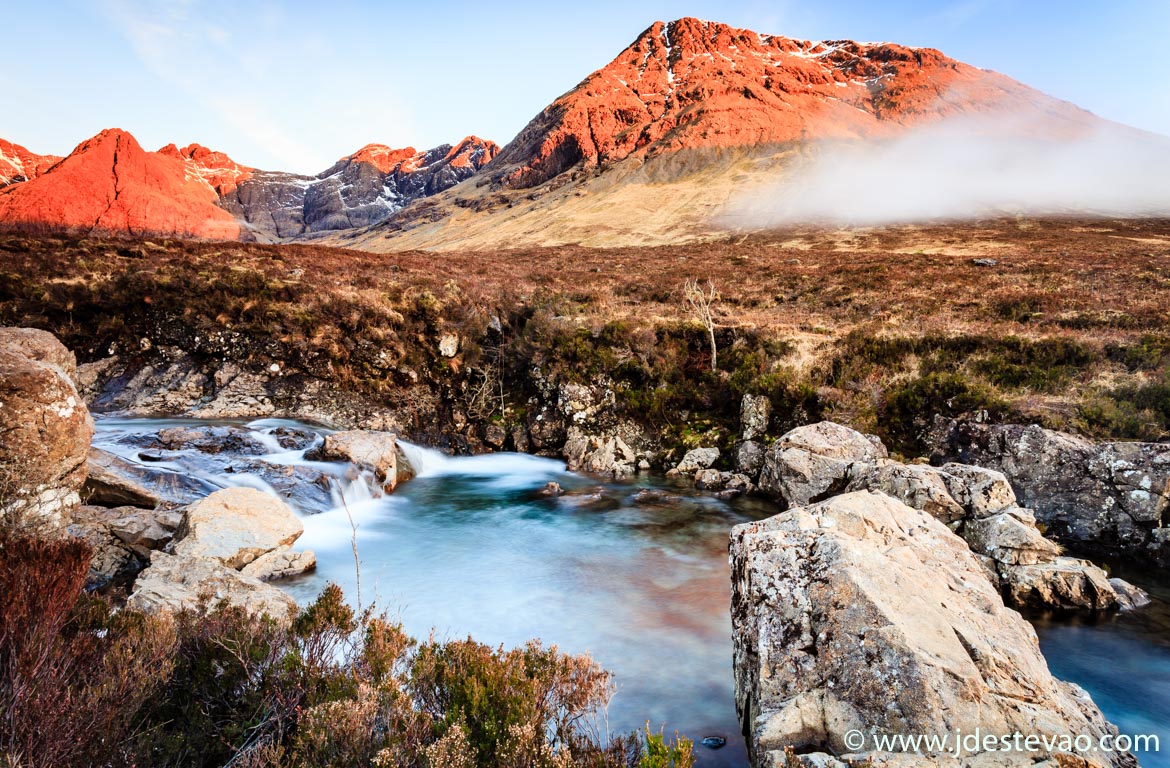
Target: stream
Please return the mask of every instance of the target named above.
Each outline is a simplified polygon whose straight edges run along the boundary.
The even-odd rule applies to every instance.
[[[406,443],[402,448],[419,475],[383,498],[369,478],[351,476],[345,464],[306,461],[303,456],[328,430],[300,422],[270,419],[246,423],[164,419],[98,419],[94,444],[135,463],[143,480],[193,498],[222,487],[248,485],[283,497],[303,518],[306,531],[295,547],[317,552],[317,572],[278,583],[302,604],[312,600],[327,582],[339,583],[354,602],[360,589],[350,540],[357,525],[361,601],[389,612],[415,637],[473,638],[490,645],[518,645],[533,637],[572,653],[588,653],[616,677],[617,691],[607,711],[608,729],[615,733],[663,725],[695,739],[699,766],[746,765],[746,753],[734,710],[727,540],[731,526],[774,514],[774,506],[750,500],[724,501],[651,475],[619,483],[566,472],[563,462],[509,453],[456,458]],[[1043,650],[1055,675],[1084,686],[1123,734],[1158,733],[1164,746],[1160,754],[1140,754],[1143,766],[1170,766],[1170,591],[1137,574],[1123,574],[1155,595],[1153,607],[1093,623],[1037,619]],[[709,735],[726,739],[726,746],[714,751],[697,743]],[[559,497],[543,497],[539,491],[552,480],[566,491]]]

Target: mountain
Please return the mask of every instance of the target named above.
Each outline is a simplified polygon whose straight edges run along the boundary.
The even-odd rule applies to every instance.
[[[240,236],[241,227],[232,215],[217,205],[218,195],[201,177],[191,175],[182,159],[145,151],[130,134],[119,129],[108,129],[78,146],[69,156],[27,181],[0,188],[0,221],[9,226],[143,234],[159,233],[232,240]]]
[[[442,145],[422,152],[412,148],[395,149],[379,144],[370,144],[343,158],[315,177],[277,172],[253,171],[239,179],[236,187],[223,193],[221,205],[239,218],[256,239],[273,240],[312,236],[317,233],[364,227],[381,222],[416,200],[444,191],[475,174],[498,154],[499,145],[470,135],[456,145]]]
[[[23,147],[4,140],[0,138],[0,188],[30,180],[40,175],[62,158],[56,156],[35,154]]]
[[[505,148],[473,136],[428,150],[368,144],[315,176],[254,169],[197,144],[145,153],[128,133],[111,129],[88,141],[63,160],[33,154],[6,142],[0,144],[0,224],[247,239],[271,242],[308,239],[374,251],[507,247],[574,243],[599,246],[649,245],[724,237],[736,227],[727,211],[747,193],[767,203],[781,178],[792,188],[800,166],[839,145],[861,150],[909,137],[930,126],[975,125],[999,135],[1058,143],[1119,127],[1002,75],[958,62],[933,49],[843,40],[810,42],[688,18],[652,24],[612,61],[544,108]],[[899,180],[915,185],[895,161],[890,169],[849,194],[889,196]],[[835,202],[840,194],[837,177],[829,177],[819,192]],[[946,147],[950,157],[968,151],[961,141]],[[931,197],[934,182],[920,182],[918,196]],[[976,170],[994,177],[992,162]],[[1108,160],[1108,152],[1094,150],[1089,155]]]
[[[204,238],[276,241],[377,224],[417,199],[441,192],[472,176],[500,151],[497,144],[471,135],[455,145],[444,145],[425,151],[371,144],[343,158],[316,177],[260,170],[239,164],[223,153],[195,144],[180,148],[173,144],[147,153],[128,132],[110,128],[78,146],[66,159],[36,155],[15,144],[0,140],[0,224],[7,227],[175,235]]]
[[[172,143],[158,150],[158,154],[180,160],[184,164],[188,177],[196,177],[212,188],[220,198],[232,193],[241,182],[249,178],[255,169],[240,165],[223,153],[211,150],[198,144],[191,144],[180,149]]]
[[[1061,138],[1079,135],[1104,122],[1078,107],[1042,94],[1005,76],[958,62],[933,49],[840,40],[813,43],[686,17],[669,23],[655,22],[614,59],[541,111],[481,173],[481,180],[408,207],[369,232],[348,233],[338,240],[352,247],[385,250],[574,243],[598,245],[653,244],[718,234],[709,221],[735,191],[774,174],[814,142],[888,138],[950,117],[1010,115],[1020,130]]]

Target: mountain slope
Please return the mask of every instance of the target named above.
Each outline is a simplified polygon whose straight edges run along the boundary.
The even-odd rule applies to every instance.
[[[891,138],[916,127],[959,116],[1012,115],[1019,130],[1060,138],[1085,134],[1104,121],[1070,104],[1045,95],[1000,74],[971,67],[934,50],[847,41],[812,42],[761,34],[716,23],[688,18],[652,25],[616,58],[544,109],[482,172],[480,180],[410,206],[376,228],[336,238],[348,246],[380,251],[415,248],[500,247],[509,245],[578,243],[596,245],[656,244],[721,234],[710,222],[734,192],[774,177],[814,142]]]
[[[36,178],[61,159],[57,156],[35,154],[23,147],[4,140],[0,138],[0,188],[13,184],[20,183]]]
[[[240,226],[229,213],[216,205],[217,194],[204,180],[190,176],[184,163],[177,158],[145,151],[129,133],[118,129],[108,129],[78,146],[69,156],[30,181],[0,189],[0,221],[7,226],[75,229],[90,232],[121,232],[133,234],[167,234],[232,240],[240,235]]]

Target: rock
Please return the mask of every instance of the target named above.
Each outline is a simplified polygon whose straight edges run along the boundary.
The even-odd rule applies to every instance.
[[[484,442],[488,445],[498,450],[503,448],[508,436],[507,432],[503,427],[493,424],[488,424],[484,430]]]
[[[93,554],[86,577],[85,586],[90,589],[103,587],[118,579],[131,577],[143,567],[144,558],[118,538],[111,529],[111,511],[101,507],[81,506],[74,510],[71,521],[67,528],[69,535],[82,539],[88,543],[93,550]]]
[[[740,419],[741,438],[745,441],[752,441],[765,436],[768,429],[771,413],[771,402],[768,396],[745,394],[741,400]]]
[[[221,370],[216,372],[214,394],[210,401],[202,403],[186,412],[193,418],[210,419],[229,419],[252,418],[272,415],[276,411],[269,388],[271,379],[267,376],[241,370],[234,365],[226,364]]]
[[[1033,629],[1018,613],[1007,608],[965,543],[939,521],[884,494],[854,492],[758,522],[736,526],[731,537],[733,640],[737,706],[754,766],[786,765],[783,749],[791,745],[799,753],[856,754],[857,744],[846,744],[845,735],[852,730],[890,734],[1021,733],[1053,736],[1084,734],[1096,741],[1106,733],[1116,733],[1082,689],[1055,679],[1048,670]],[[1087,752],[1071,765],[1136,766],[1130,755]],[[910,765],[909,756],[869,754],[859,758],[898,758],[893,764]],[[969,764],[998,764],[996,754],[984,754]],[[1053,754],[1053,759],[1072,760],[1071,755]]]
[[[315,554],[312,550],[294,551],[289,546],[282,546],[257,558],[240,569],[242,574],[264,581],[273,581],[303,574],[315,570],[317,563]]]
[[[852,478],[848,490],[871,490],[883,492],[901,501],[912,508],[924,511],[944,523],[955,523],[968,515],[967,510],[953,497],[948,481],[954,479],[937,468],[923,465],[906,465],[895,462],[884,461],[863,471],[862,475]]]
[[[157,446],[173,451],[192,450],[210,454],[217,454],[228,452],[232,454],[260,456],[272,452],[271,448],[256,438],[250,430],[244,428],[232,426],[212,425],[214,426],[183,426],[167,428],[159,431],[156,437]]]
[[[563,451],[567,467],[571,471],[580,471],[620,478],[631,476],[636,473],[634,452],[619,435],[589,436],[576,426],[569,428]]]
[[[273,496],[252,488],[230,488],[216,492],[186,508],[183,523],[172,549],[175,554],[183,557],[214,560],[237,571],[265,554],[290,545],[304,532],[303,524],[286,504]]]
[[[88,450],[87,466],[88,474],[84,487],[84,495],[87,503],[100,506],[115,507],[128,506],[146,508],[154,508],[162,501],[152,490],[137,482],[128,475],[135,470],[129,462],[116,455],[99,448],[93,447]]]
[[[709,749],[716,750],[720,749],[726,745],[726,739],[719,736],[709,736],[702,739],[701,744]]]
[[[443,357],[452,358],[458,353],[460,342],[459,336],[455,334],[443,334],[440,338],[438,346],[439,352]]]
[[[1076,436],[1044,429],[1035,425],[990,424],[937,418],[927,437],[935,459],[951,459],[1003,472],[1023,505],[1033,510],[1049,535],[1082,551],[1110,555],[1121,554],[1170,565],[1170,537],[1161,534],[1168,522],[1167,509],[1170,505],[1170,445],[1122,442],[1097,444]]]
[[[1118,597],[1118,607],[1122,610],[1131,610],[1146,607],[1152,602],[1148,594],[1143,590],[1119,578],[1110,578],[1109,583]]]
[[[765,448],[759,441],[749,440],[739,444],[736,450],[735,465],[737,471],[751,477],[758,477],[765,458]]]
[[[680,462],[675,467],[680,474],[692,474],[700,470],[709,468],[718,460],[720,453],[719,448],[709,447],[701,447],[687,451]]]
[[[1048,561],[1035,564],[1028,564],[1005,570],[1003,577],[1003,587],[1014,605],[1036,609],[1077,610],[1107,611],[1120,607],[1121,603],[1117,593],[1103,570],[1092,565],[1088,561],[1065,557],[1058,557]]]
[[[50,334],[32,329],[0,328],[0,483],[7,499],[0,504],[0,516],[11,510],[19,510],[53,527],[59,527],[66,522],[69,510],[80,504],[80,492],[86,477],[86,455],[93,432],[93,422],[72,378],[76,373],[76,365],[72,354]]]
[[[1003,510],[1017,505],[1016,496],[1005,476],[1000,472],[986,468],[956,463],[948,463],[941,468],[948,486],[955,498],[960,500],[970,514],[976,517],[986,517],[997,514]]]
[[[295,601],[286,593],[271,585],[205,558],[153,552],[149,567],[140,574],[127,603],[130,607],[149,612],[165,610],[197,609],[203,600],[210,606],[221,600],[244,608],[257,615],[266,614],[274,618],[287,619],[296,609]]]
[[[182,524],[184,514],[182,509],[161,510],[144,510],[132,506],[110,509],[108,514],[113,518],[109,525],[111,533],[140,556],[146,557],[149,551],[160,549],[170,542]]]
[[[870,471],[887,454],[880,442],[847,427],[831,422],[820,422],[794,429],[775,441],[766,453],[759,481],[760,490],[791,506],[800,506],[835,495],[843,491],[855,477]]]
[[[1050,562],[1062,551],[1057,545],[1045,538],[1036,527],[1030,511],[1016,507],[989,518],[979,518],[968,520],[962,528],[962,536],[974,552],[990,557],[998,563],[1010,566],[1024,565],[1029,566]]]
[[[305,456],[314,460],[324,460],[347,461],[362,469],[371,471],[386,491],[392,491],[398,483],[409,479],[415,475],[413,469],[397,444],[397,438],[393,433],[353,430],[337,432],[327,435],[320,447]]]
[[[58,368],[76,385],[78,376],[78,368],[75,355],[70,351],[51,333],[40,329],[16,327],[0,327],[0,349],[23,356],[28,359]]]
[[[990,258],[974,258],[971,263],[976,266],[985,267],[993,267],[999,264],[998,260]]]
[[[528,453],[531,446],[527,430],[523,427],[517,427],[512,430],[511,436],[513,449],[520,453]]]
[[[749,493],[754,492],[756,488],[750,477],[740,473],[731,473],[725,484],[727,490],[739,493]]]
[[[550,497],[555,497],[563,495],[565,492],[558,482],[550,481],[538,492],[543,496]]]
[[[103,449],[92,447],[87,454],[87,476],[82,493],[87,503],[101,506],[114,507],[130,506],[151,509],[165,503],[182,504],[193,502],[215,490],[214,486],[183,474],[167,471],[162,471],[133,463]]]
[[[712,469],[704,469],[697,471],[694,477],[695,488],[702,490],[718,491],[724,489],[731,477],[731,473],[727,473]]]

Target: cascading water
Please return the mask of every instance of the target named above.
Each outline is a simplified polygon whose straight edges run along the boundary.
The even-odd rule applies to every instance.
[[[228,485],[252,484],[285,499],[302,516],[306,531],[296,546],[317,551],[318,572],[281,584],[301,602],[313,599],[330,580],[356,595],[352,543],[355,531],[361,560],[363,598],[392,613],[414,636],[474,637],[484,643],[515,645],[537,636],[572,653],[587,652],[615,674],[618,691],[608,710],[609,725],[616,732],[663,724],[693,737],[720,736],[729,741],[722,751],[698,750],[700,765],[744,765],[746,757],[735,714],[731,660],[727,535],[733,524],[774,513],[774,507],[731,506],[715,498],[642,478],[636,483],[608,483],[566,472],[562,462],[516,454],[453,457],[407,442],[398,445],[417,476],[387,496],[370,473],[358,473],[345,464],[304,459],[329,431],[293,421],[268,419],[249,423],[99,419],[95,445],[118,455],[167,490],[182,476],[185,491],[202,495]],[[1160,728],[1170,710],[1170,649],[1160,639],[1166,624],[1147,629],[1139,623],[1156,614],[1138,612],[1085,632],[1061,623],[1040,628],[1053,668],[1089,688],[1109,717],[1136,728]],[[1099,653],[1117,653],[1122,646],[1126,655],[1146,654],[1133,668],[1142,670],[1148,684],[1135,690],[1125,679],[1111,688],[1101,687]],[[557,498],[540,494],[547,482],[556,481],[567,493]],[[167,429],[194,429],[177,443]],[[1143,765],[1165,766],[1153,755],[1143,755]]]

